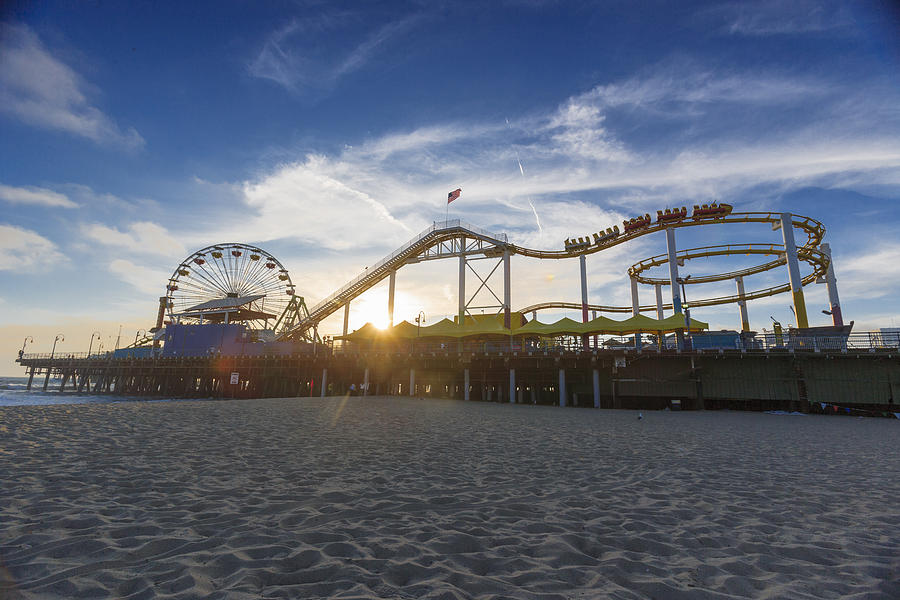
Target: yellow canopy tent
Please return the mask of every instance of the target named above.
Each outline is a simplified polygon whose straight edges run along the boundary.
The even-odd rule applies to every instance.
[[[427,327],[422,327],[418,335],[421,338],[457,338],[462,337],[463,333],[459,326],[452,320],[446,318],[436,323]]]
[[[519,328],[511,330],[503,327],[502,318],[467,318],[464,327],[460,328],[457,323],[445,318],[432,326],[423,327],[404,321],[387,330],[382,330],[369,323],[347,336],[339,336],[335,339],[345,339],[356,342],[369,341],[394,341],[398,340],[448,338],[456,339],[469,337],[522,336],[552,337],[562,335],[585,335],[606,334],[621,335],[642,332],[669,332],[684,329],[684,316],[678,313],[661,320],[654,319],[644,315],[633,316],[623,321],[618,321],[601,316],[586,323],[580,323],[569,318],[563,318],[553,323],[542,323],[536,320],[531,321]],[[690,331],[699,331],[707,328],[709,324],[692,318]]]
[[[584,333],[593,335],[596,334],[605,334],[618,333],[620,330],[620,322],[614,320],[604,316],[598,316],[598,317],[582,325]]]
[[[684,329],[685,321],[685,316],[681,313],[676,313],[658,322],[663,326],[658,330],[665,331],[673,331],[679,329]],[[690,331],[697,332],[705,329],[709,330],[709,324],[693,318],[691,318],[690,325]]]
[[[651,318],[641,314],[638,314],[618,323],[619,327],[619,333],[626,334],[644,332],[651,332],[660,331],[660,321]]]
[[[335,339],[341,339],[353,341],[368,341],[383,337],[388,331],[377,328],[371,323],[367,323],[360,328],[344,336],[335,336]]]
[[[472,320],[466,319],[465,324],[459,336],[459,337],[488,336],[510,336],[511,330],[504,327],[502,317],[498,319],[482,319]]]

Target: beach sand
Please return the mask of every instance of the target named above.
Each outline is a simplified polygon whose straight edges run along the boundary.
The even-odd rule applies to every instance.
[[[900,598],[900,424],[896,420],[722,412],[643,412],[575,409],[381,397],[236,401],[187,401],[0,408],[0,598],[680,598]]]

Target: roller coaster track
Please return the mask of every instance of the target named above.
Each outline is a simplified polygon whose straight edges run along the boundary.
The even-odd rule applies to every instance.
[[[590,246],[569,250],[539,250],[509,244],[506,234],[495,234],[458,220],[436,222],[404,245],[372,266],[311,308],[308,317],[280,335],[281,339],[302,335],[349,302],[376,285],[403,266],[408,264],[460,255],[499,255],[506,251],[531,258],[558,260],[596,253],[643,236],[670,228],[691,227],[716,224],[753,223],[768,223],[774,227],[780,223],[781,213],[769,212],[745,212],[698,220],[688,218],[678,222],[654,223]],[[798,255],[821,254],[816,249],[824,238],[825,228],[821,222],[805,216],[791,215],[792,226],[807,235],[806,244],[798,244]],[[581,303],[545,302],[522,308],[521,313],[552,308],[581,309]],[[791,290],[789,283],[751,292],[744,296],[745,301]],[[740,300],[737,295],[695,301],[687,305],[694,307],[732,303]],[[589,305],[589,309],[605,312],[631,312],[631,307]],[[818,269],[803,279],[804,285],[814,280],[820,273]],[[641,306],[640,311],[657,310],[655,305]],[[471,242],[466,245],[459,243],[464,238]],[[663,307],[671,310],[671,303]]]

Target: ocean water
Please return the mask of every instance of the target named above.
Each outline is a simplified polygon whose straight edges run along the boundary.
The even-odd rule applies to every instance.
[[[132,398],[118,396],[83,394],[78,394],[71,392],[61,393],[57,391],[62,380],[51,378],[46,392],[41,391],[43,384],[43,376],[35,376],[31,391],[26,390],[28,377],[0,377],[0,406],[48,405],[67,404],[94,404],[127,401]]]

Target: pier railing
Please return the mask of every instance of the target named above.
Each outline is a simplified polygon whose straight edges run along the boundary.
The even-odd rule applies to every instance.
[[[788,333],[777,334],[766,332],[751,338],[736,338],[732,344],[700,345],[700,337],[696,342],[687,335],[684,351],[691,352],[739,351],[750,352],[837,352],[846,353],[869,352],[900,352],[900,332],[876,332],[854,332],[848,335],[831,335],[801,336]],[[457,340],[441,341],[418,339],[398,341],[377,350],[397,353],[475,353],[484,354],[534,351],[538,352],[549,351],[582,352],[584,348],[580,336],[561,336],[551,339],[544,338],[537,342],[514,335],[486,340]],[[619,336],[589,336],[588,351],[632,351],[636,349],[633,335]],[[58,362],[81,359],[113,359],[112,353],[82,353],[33,353],[23,355],[19,361],[51,360]],[[661,348],[655,336],[642,334],[640,350],[645,351],[677,351],[674,337],[664,338]],[[348,343],[319,347],[321,354],[357,354],[376,350],[359,344]],[[122,361],[154,361],[153,357],[121,357]]]

